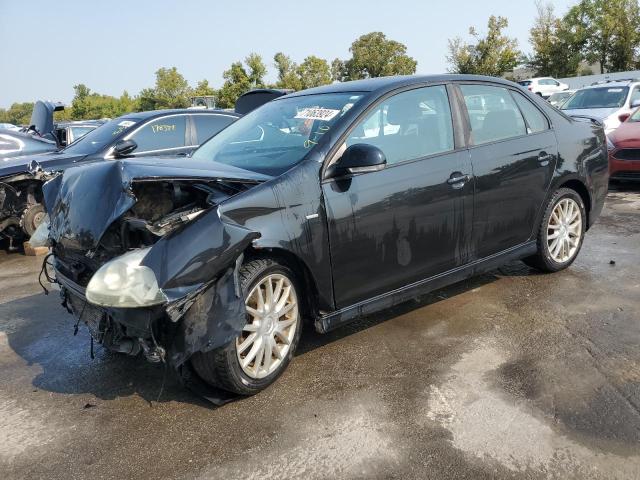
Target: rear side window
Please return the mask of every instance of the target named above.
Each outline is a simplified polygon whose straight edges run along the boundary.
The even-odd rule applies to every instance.
[[[178,115],[154,120],[144,126],[131,137],[138,145],[135,153],[185,147],[186,115]]]
[[[354,129],[347,140],[347,146],[363,143],[375,145],[383,151],[389,164],[397,163],[453,150],[454,146],[452,120],[447,92],[445,86],[434,86],[415,89],[395,95],[383,101],[363,120]]]
[[[512,94],[517,104],[526,120],[528,128],[528,133],[537,133],[548,129],[549,125],[545,116],[527,99],[518,93],[512,92]]]
[[[216,134],[235,120],[235,118],[230,116],[207,114],[201,114],[192,116],[195,125],[196,135],[196,143],[198,146]]]
[[[527,134],[525,123],[519,108],[507,89],[502,87],[482,85],[460,85],[465,101],[470,121],[474,143],[478,145],[520,136]]]

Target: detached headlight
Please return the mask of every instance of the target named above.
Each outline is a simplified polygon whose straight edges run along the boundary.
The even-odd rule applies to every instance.
[[[103,265],[92,277],[86,290],[86,299],[93,304],[108,307],[133,308],[155,305],[166,302],[166,298],[159,288],[154,272],[148,267],[139,265],[151,248],[147,248],[129,252]]]

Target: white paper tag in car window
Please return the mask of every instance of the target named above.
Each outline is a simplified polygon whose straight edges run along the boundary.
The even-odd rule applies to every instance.
[[[298,112],[295,118],[300,119],[319,120],[328,121],[334,118],[338,114],[340,113],[340,110],[328,109],[316,107],[306,108]]]
[[[128,128],[134,125],[135,123],[134,121],[130,121],[124,120],[120,122],[119,121],[118,125],[123,127]]]
[[[609,93],[618,93],[623,91],[622,88],[610,88],[606,91]]]

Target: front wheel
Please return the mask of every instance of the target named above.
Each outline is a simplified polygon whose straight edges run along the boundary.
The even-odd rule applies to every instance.
[[[554,193],[546,208],[537,237],[537,246],[538,250],[536,254],[523,260],[527,264],[544,272],[555,272],[566,268],[573,263],[581,248],[586,230],[586,211],[581,197],[576,191],[566,188],[561,188]]]
[[[300,295],[293,272],[286,266],[269,259],[257,259],[248,262],[242,266],[239,273],[245,298],[247,321],[237,339],[227,346],[208,352],[199,352],[193,355],[191,362],[196,372],[205,382],[232,392],[244,395],[251,395],[259,392],[275,381],[286,368],[292,358],[299,341],[302,325],[301,314]]]

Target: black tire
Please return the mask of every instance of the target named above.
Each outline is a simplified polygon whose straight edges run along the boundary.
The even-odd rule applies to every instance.
[[[543,272],[556,272],[564,269],[571,265],[579,253],[581,249],[585,234],[587,217],[584,203],[580,195],[574,190],[567,188],[561,188],[555,192],[549,201],[546,208],[539,227],[537,237],[537,253],[530,257],[523,259],[526,264]],[[554,260],[550,254],[547,237],[549,233],[548,226],[550,217],[554,209],[559,202],[568,197],[575,201],[579,207],[581,218],[581,234],[577,248],[573,255],[567,260],[563,262],[558,262]]]
[[[207,352],[198,352],[191,357],[191,365],[202,380],[211,385],[241,395],[254,395],[267,387],[277,379],[285,370],[293,357],[300,338],[302,327],[302,292],[300,285],[291,269],[271,259],[255,259],[244,264],[239,271],[244,298],[246,298],[256,284],[267,275],[276,273],[286,276],[291,282],[296,292],[296,296],[299,304],[297,326],[287,354],[276,370],[264,378],[256,379],[245,374],[239,362],[237,353],[235,340],[226,346]]]

